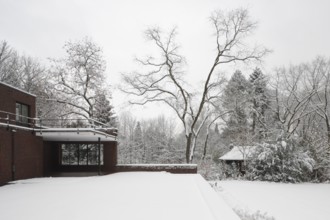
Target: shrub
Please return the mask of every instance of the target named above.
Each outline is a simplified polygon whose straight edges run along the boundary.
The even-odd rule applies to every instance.
[[[315,162],[309,155],[309,154],[298,147],[294,141],[290,140],[291,141],[280,141],[274,144],[265,143],[259,146],[254,153],[252,158],[249,162],[248,167],[247,178],[253,180],[261,180],[277,182],[299,182],[312,180],[311,179]]]
[[[206,159],[202,161],[201,162],[198,166],[198,173],[203,176],[206,180],[215,180],[224,179],[225,177],[224,173],[223,172],[224,168],[223,170],[222,164],[218,164],[211,160],[207,159]]]
[[[252,213],[242,209],[234,208],[235,213],[242,219],[240,220],[275,220],[275,218],[267,215],[267,213],[262,213],[259,211]]]

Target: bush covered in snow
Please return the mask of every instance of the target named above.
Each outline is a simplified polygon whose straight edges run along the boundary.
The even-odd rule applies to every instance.
[[[330,162],[329,145],[322,139],[318,139],[322,141],[313,141],[310,143],[306,142],[306,148],[310,150],[312,158],[313,158],[315,162],[313,174],[313,180],[318,182],[322,182],[329,181],[330,179]]]
[[[254,213],[243,209],[235,208],[234,209],[235,213],[243,220],[275,220],[275,218],[271,216],[267,215],[267,213],[263,213],[259,211],[255,212]]]
[[[204,159],[206,160],[202,160],[198,165],[198,173],[203,176],[206,180],[217,180],[224,179],[225,177],[224,171],[224,167],[220,164],[215,163],[214,161],[209,159]]]
[[[256,150],[251,160],[248,165],[247,174],[246,178],[253,180],[261,180],[279,182],[298,182],[307,181],[311,180],[315,161],[309,156],[308,152],[304,152],[293,139],[288,141],[280,141],[274,144],[270,144],[266,143],[260,145]]]

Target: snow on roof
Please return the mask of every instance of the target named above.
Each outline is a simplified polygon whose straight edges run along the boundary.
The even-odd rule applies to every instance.
[[[115,135],[109,134],[105,132],[108,129],[80,128],[34,128],[15,125],[0,122],[0,127],[4,127],[22,130],[28,131],[35,132],[36,135],[41,137],[46,141],[78,141],[97,142],[99,137],[100,138],[102,142],[111,141],[116,141],[117,139]]]
[[[256,148],[256,146],[234,146],[231,150],[224,155],[219,158],[221,160],[244,160],[251,156],[255,150]]]
[[[95,129],[89,128],[49,128],[45,129],[36,129],[36,135],[41,137],[44,139],[42,140],[51,141],[90,141],[94,142],[98,141],[99,137],[102,142],[107,141],[116,141],[116,137],[114,136]]]
[[[50,220],[71,219],[88,220],[92,219],[105,220],[111,219],[130,220],[154,220],[158,219],[177,220],[185,219],[194,220],[239,220],[239,218],[225,202],[199,174],[172,174],[164,172],[126,172],[107,175],[106,176],[66,178],[39,178],[17,181],[5,186],[0,187],[0,201],[1,219],[7,219],[24,220],[29,219],[38,220],[42,220],[46,219]]]
[[[8,84],[1,81],[0,80],[0,84],[4,85],[11,88],[26,94],[36,97],[37,96],[33,94],[18,88]]]

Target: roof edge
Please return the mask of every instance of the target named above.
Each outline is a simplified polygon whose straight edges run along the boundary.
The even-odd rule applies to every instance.
[[[0,81],[0,85],[1,84],[8,87],[16,90],[23,93],[30,95],[34,97],[38,97],[36,95],[28,92],[16,87],[6,83],[2,81]]]

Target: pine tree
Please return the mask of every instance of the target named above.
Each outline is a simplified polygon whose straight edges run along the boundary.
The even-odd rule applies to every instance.
[[[95,100],[94,111],[93,115],[96,120],[111,127],[116,127],[117,124],[116,119],[114,116],[113,107],[110,103],[110,95],[107,96],[106,91],[102,90],[103,91],[98,91],[98,93]]]
[[[137,122],[137,124],[134,131],[133,150],[134,148],[133,152],[135,152],[134,155],[136,164],[137,163],[143,163],[145,159],[145,148],[143,138],[142,130],[140,122]]]
[[[266,136],[266,121],[265,117],[266,115],[266,111],[269,107],[269,96],[267,93],[267,81],[264,75],[260,69],[256,68],[250,76],[249,81],[250,81],[250,85],[249,94],[251,105],[251,113],[252,120],[251,129],[253,134],[256,138],[259,142],[262,138]]]
[[[224,94],[222,98],[224,102],[224,107],[229,111],[233,111],[229,115],[227,119],[227,125],[224,129],[221,136],[222,136],[227,144],[233,143],[234,144],[244,144],[248,141],[249,137],[248,120],[248,95],[249,83],[244,76],[241,71],[236,71],[231,78],[228,83],[225,89]]]
[[[233,106],[238,106],[244,104],[245,101],[246,103],[247,94],[248,96],[248,91],[249,83],[244,76],[241,71],[237,70],[238,71],[235,71],[228,83],[224,92],[223,99],[227,109],[229,108],[233,109]]]

